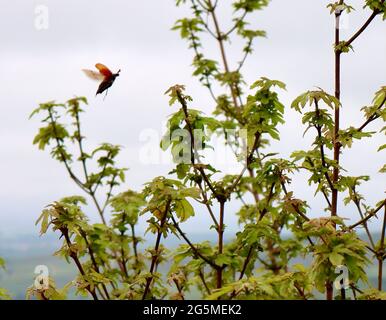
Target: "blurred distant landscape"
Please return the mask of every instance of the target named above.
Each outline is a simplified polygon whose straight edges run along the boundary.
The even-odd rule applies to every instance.
[[[35,234],[11,237],[2,237],[0,234],[0,256],[6,261],[6,270],[0,270],[0,288],[6,288],[11,295],[13,299],[25,299],[26,295],[26,289],[32,285],[35,276],[34,271],[36,266],[40,265],[44,265],[48,267],[50,274],[59,289],[76,277],[77,273],[76,267],[72,264],[67,263],[64,259],[53,255],[61,246],[61,242],[56,234],[50,233],[41,237]],[[169,238],[163,241],[164,245],[170,249],[175,248],[181,243],[178,238]],[[208,240],[215,240],[212,234],[196,234],[192,239],[196,242],[202,242]],[[74,290],[69,292],[68,299],[81,299],[82,297],[76,296]],[[145,246],[149,246],[153,243],[151,234],[148,234],[146,241]],[[163,266],[162,270],[167,270],[167,266]]]
[[[75,278],[77,271],[73,264],[68,264],[65,260],[53,255],[60,247],[61,242],[56,235],[52,233],[42,237],[33,234],[15,237],[0,237],[0,257],[4,258],[6,262],[6,270],[0,270],[0,287],[6,288],[14,299],[22,300],[25,299],[26,289],[33,284],[35,266],[46,265],[49,269],[50,273],[59,288]],[[377,279],[377,266],[375,262],[373,266],[369,267],[368,274],[369,282],[376,287]],[[208,233],[202,234],[195,234],[193,238],[194,242],[201,242],[214,240],[213,234]],[[169,238],[164,241],[165,246],[171,249],[175,248],[182,242],[176,238]],[[74,290],[69,292],[68,299],[82,299],[82,297],[76,296]],[[144,245],[151,245],[151,234],[147,237],[148,243]],[[161,269],[167,270],[167,265]],[[386,279],[383,284],[386,288]],[[380,238],[377,235],[375,239]]]

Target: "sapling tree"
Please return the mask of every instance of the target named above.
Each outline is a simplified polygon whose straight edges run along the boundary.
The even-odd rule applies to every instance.
[[[42,115],[43,124],[34,140],[41,150],[50,147],[52,157],[63,164],[69,176],[82,191],[84,196],[72,196],[54,202],[43,211],[39,219],[42,235],[50,228],[59,234],[63,243],[57,254],[72,262],[79,272],[77,278],[62,289],[57,289],[52,278],[48,289],[29,288],[28,293],[42,299],[62,299],[72,285],[78,292],[94,299],[188,299],[193,291],[206,299],[314,299],[317,291],[326,295],[326,299],[384,299],[382,270],[385,256],[386,201],[381,193],[376,207],[371,207],[359,192],[360,185],[368,180],[367,176],[348,176],[340,160],[340,154],[357,140],[371,138],[376,132],[367,132],[369,124],[380,125],[386,118],[386,86],[378,90],[370,106],[364,107],[364,122],[342,130],[339,124],[342,106],[340,98],[341,74],[340,61],[343,53],[349,52],[355,41],[378,16],[386,16],[385,1],[365,1],[366,9],[371,11],[371,16],[354,36],[345,42],[340,39],[339,20],[343,12],[351,13],[352,7],[342,0],[328,5],[336,19],[335,64],[335,95],[330,94],[321,89],[300,94],[290,106],[303,115],[302,122],[314,139],[311,149],[294,151],[290,159],[280,158],[278,153],[270,147],[270,141],[280,139],[279,124],[284,124],[285,105],[280,101],[279,93],[287,88],[283,82],[263,77],[248,85],[243,78],[244,63],[253,52],[254,43],[266,35],[264,31],[249,28],[248,20],[254,13],[268,6],[269,0],[235,0],[226,4],[213,0],[176,0],[176,6],[189,6],[192,15],[178,20],[173,27],[188,44],[193,54],[193,74],[208,91],[214,105],[212,117],[192,108],[194,102],[183,85],[174,85],[166,91],[174,112],[168,120],[166,133],[160,143],[162,150],[171,152],[176,167],[168,175],[154,178],[139,192],[129,190],[116,194],[117,186],[122,187],[125,180],[125,169],[117,166],[116,159],[121,147],[105,143],[88,152],[82,130],[81,115],[87,102],[85,97],[74,98],[63,104],[52,102],[42,104],[32,113]],[[325,200],[328,215],[313,219],[308,218],[309,209],[306,200],[297,198],[291,187],[292,177],[304,169],[309,175],[308,181]],[[225,138],[226,143],[240,162],[240,170],[232,174],[223,175],[213,163],[207,163],[204,157],[215,135]],[[216,241],[194,242],[185,223],[197,213],[207,214],[212,224],[209,230],[216,235]],[[338,201],[354,204],[360,214],[357,222],[348,226],[338,212]],[[144,250],[143,240],[136,232],[138,223],[144,219],[155,242]],[[373,289],[367,282],[366,268],[376,259],[378,266],[378,287]],[[377,243],[368,226],[369,219],[382,214],[381,238]],[[246,44],[240,50],[240,58],[237,62],[228,60],[228,50],[239,50],[229,40],[239,37]],[[92,225],[83,211],[90,201],[101,222]],[[239,231],[233,235],[226,228],[229,215],[238,215]],[[343,266],[347,268],[349,276],[347,287],[337,281],[336,269]],[[182,243],[172,252],[164,244],[167,236],[176,236]],[[231,5],[234,17],[224,22],[218,7]],[[212,41],[218,45],[218,59],[210,58],[205,41]],[[161,272],[161,266],[171,260],[169,272]],[[358,233],[363,227],[369,240],[362,240]],[[310,265],[293,262],[300,258],[310,259]]]

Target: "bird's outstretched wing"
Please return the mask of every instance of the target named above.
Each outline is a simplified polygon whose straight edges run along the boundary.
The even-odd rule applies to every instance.
[[[95,66],[104,77],[111,77],[112,75],[112,73],[109,68],[104,65],[100,63],[97,63]]]
[[[91,79],[97,81],[103,81],[105,78],[106,77],[102,74],[98,72],[92,70],[86,69],[82,69],[83,72]]]

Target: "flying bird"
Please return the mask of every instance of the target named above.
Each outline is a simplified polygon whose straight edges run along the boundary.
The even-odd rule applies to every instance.
[[[101,82],[95,95],[102,94],[105,90],[106,92],[105,98],[107,96],[108,90],[113,84],[116,78],[118,77],[121,70],[120,70],[116,73],[115,74],[111,72],[109,68],[104,65],[100,63],[98,63],[94,66],[98,69],[99,72],[91,70],[85,69],[82,70],[88,77],[92,79],[97,81],[101,81]]]

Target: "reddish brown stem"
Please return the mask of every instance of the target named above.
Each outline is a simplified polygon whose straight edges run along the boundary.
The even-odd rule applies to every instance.
[[[225,50],[224,41],[225,36],[222,32],[220,28],[215,9],[216,9],[216,6],[213,6],[212,1],[208,0],[209,11],[212,17],[215,28],[216,38],[219,44],[222,59],[224,67],[226,73],[230,73],[230,70],[227,59]],[[229,85],[233,102],[236,109],[238,110],[240,107],[237,100],[237,91],[233,84]]]
[[[146,284],[144,292],[142,298],[143,301],[147,298],[153,278],[153,275],[158,264],[159,254],[159,250],[164,226],[167,220],[167,216],[170,208],[171,201],[169,200],[166,205],[166,207],[160,222],[159,230],[158,231],[151,262],[150,271],[151,276],[146,279]]]
[[[383,263],[385,251],[385,244],[386,222],[386,204],[384,207],[384,216],[382,230],[381,235],[379,252],[378,257],[378,290],[382,292],[383,282]]]
[[[223,244],[224,224],[224,214],[225,202],[221,200],[220,205],[220,215],[219,220],[218,239],[218,253],[219,255],[223,254]],[[223,282],[223,267],[219,267],[218,269],[217,267],[217,285],[216,285],[218,289],[222,288]]]
[[[62,228],[61,231],[63,235],[64,236],[68,247],[70,251],[70,256],[76,264],[79,271],[84,278],[86,275],[82,265],[77,255],[73,250],[72,252],[72,245],[71,240],[69,236],[68,231],[67,229]],[[89,285],[86,288],[86,290],[90,293],[94,300],[99,300],[95,292],[95,291],[96,290]]]

